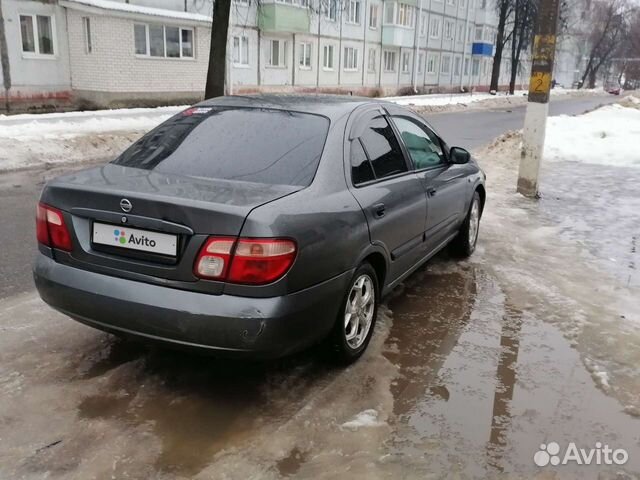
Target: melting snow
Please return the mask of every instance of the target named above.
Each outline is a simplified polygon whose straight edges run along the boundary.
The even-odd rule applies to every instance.
[[[373,409],[368,409],[359,413],[354,417],[350,420],[342,424],[341,427],[348,429],[355,430],[362,427],[374,427],[379,426],[385,423],[378,421],[378,414],[377,410]]]

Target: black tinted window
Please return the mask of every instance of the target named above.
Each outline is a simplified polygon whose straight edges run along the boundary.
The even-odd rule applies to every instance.
[[[309,185],[315,174],[327,134],[329,122],[326,118],[314,115],[276,110],[209,107],[194,107],[180,113],[147,134],[125,151],[114,163],[125,166],[155,170],[159,172],[209,178],[246,181],[266,184]]]
[[[374,179],[375,177],[370,163],[366,155],[359,139],[355,139],[351,144],[351,156],[350,154],[351,161],[352,179],[354,186]]]
[[[377,117],[372,120],[362,136],[362,141],[370,160],[377,178],[381,178],[406,171],[407,167],[400,147],[392,129],[384,117]]]

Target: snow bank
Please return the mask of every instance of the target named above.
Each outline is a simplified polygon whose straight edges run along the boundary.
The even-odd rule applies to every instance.
[[[609,105],[580,116],[566,116],[548,117],[544,159],[554,161],[571,161],[605,165],[640,167],[640,109],[634,108],[626,108],[620,105]]]
[[[0,139],[10,139],[18,141],[32,141],[36,139],[61,138],[71,138],[76,136],[97,133],[106,133],[122,131],[147,131],[187,107],[173,106],[171,107],[124,109],[95,111],[72,112],[48,114],[30,114],[10,116],[0,115]],[[0,149],[0,160],[3,154]]]

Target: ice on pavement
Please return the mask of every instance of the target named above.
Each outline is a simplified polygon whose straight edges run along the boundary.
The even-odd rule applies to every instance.
[[[354,430],[363,427],[374,427],[379,426],[385,423],[378,421],[378,414],[377,410],[373,409],[368,409],[359,413],[354,417],[350,420],[346,422],[341,425],[342,428]]]
[[[640,167],[640,150],[639,146],[640,132],[640,109],[634,108],[626,108],[620,105],[609,105],[580,116],[569,116],[563,115],[549,118],[547,122],[547,130],[545,142],[545,160],[558,161],[571,161],[605,165]],[[634,97],[628,97],[630,102],[638,104],[639,100]]]

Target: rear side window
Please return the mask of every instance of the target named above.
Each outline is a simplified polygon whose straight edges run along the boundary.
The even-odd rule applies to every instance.
[[[351,160],[352,180],[354,185],[358,185],[375,179],[372,167],[366,155],[359,139],[354,139],[351,144],[351,152],[350,156]]]
[[[119,165],[157,171],[163,173],[218,179],[245,181],[266,184],[308,186],[314,177],[323,149],[329,126],[328,118],[315,115],[278,110],[224,107],[193,107],[171,118],[136,142],[112,163]]]
[[[361,138],[364,148],[369,158],[377,179],[408,171],[404,157],[397,139],[390,125],[384,117],[380,116],[370,121],[369,126],[365,130]]]

